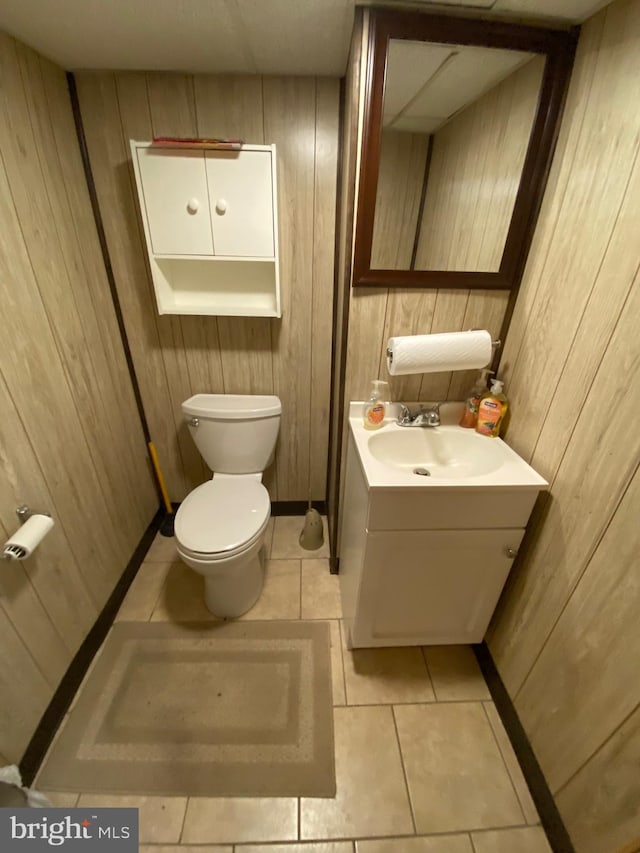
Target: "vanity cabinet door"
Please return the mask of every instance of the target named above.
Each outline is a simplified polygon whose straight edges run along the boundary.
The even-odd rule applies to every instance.
[[[274,257],[274,229],[272,171],[272,156],[270,151],[244,151],[206,151],[206,169],[214,239],[214,248],[216,256],[235,257]]]
[[[524,529],[498,529],[500,530],[369,532],[366,538],[365,568],[362,575],[351,636],[352,646],[377,646],[478,643],[482,641],[524,533]]]
[[[211,228],[204,152],[199,150],[144,147],[136,149],[143,192],[142,206],[146,215],[153,253],[159,255],[212,255],[214,250]]]

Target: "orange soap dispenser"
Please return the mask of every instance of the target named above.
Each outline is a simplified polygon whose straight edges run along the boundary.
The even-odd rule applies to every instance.
[[[473,387],[469,392],[466,398],[463,412],[459,424],[462,427],[474,429],[476,426],[478,415],[479,404],[482,398],[487,392],[487,379],[494,371],[487,369],[482,369],[480,374]]]
[[[386,402],[385,397],[388,397],[388,382],[381,380],[373,380],[369,402],[365,404],[363,416],[364,426],[367,429],[372,430],[380,428],[383,424],[386,411]]]
[[[491,381],[491,388],[482,398],[479,405],[476,431],[481,434],[492,437],[497,437],[508,408],[508,401],[503,392],[504,383],[497,379]]]

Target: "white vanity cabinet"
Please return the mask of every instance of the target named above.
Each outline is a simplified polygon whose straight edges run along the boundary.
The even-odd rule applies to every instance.
[[[538,491],[508,489],[491,493],[483,490],[458,491],[427,487],[411,491],[369,487],[351,434],[349,439],[340,544],[340,585],[344,620],[350,645],[354,647],[481,643],[525,531],[525,527]]]
[[[159,313],[281,317],[278,256],[276,162],[275,146],[243,145],[240,150],[178,146],[174,148],[131,140],[130,144],[144,230]]]

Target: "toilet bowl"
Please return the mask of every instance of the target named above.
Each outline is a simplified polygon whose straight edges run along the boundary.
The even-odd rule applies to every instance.
[[[175,533],[178,556],[189,566],[205,578],[205,601],[208,608],[214,615],[227,618],[238,616],[250,609],[258,599],[262,590],[264,570],[260,552],[265,532],[270,516],[270,503],[267,491],[261,482],[239,476],[235,478],[214,479],[194,489],[180,506],[175,519]]]
[[[245,395],[196,395],[183,403],[183,411],[191,433],[201,453],[214,472],[212,479],[193,490],[180,505],[175,518],[175,536],[178,555],[187,566],[205,577],[205,605],[216,617],[231,618],[242,615],[256,603],[262,590],[264,575],[264,557],[263,540],[270,516],[269,494],[261,481],[262,471],[271,460],[278,432],[281,407],[277,397]]]

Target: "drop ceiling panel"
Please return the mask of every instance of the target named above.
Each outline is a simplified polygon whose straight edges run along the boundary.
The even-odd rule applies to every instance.
[[[235,0],[250,49],[257,66],[262,74],[327,75],[342,76],[345,72],[354,14],[353,0],[269,0],[261,2],[254,0]]]
[[[67,69],[139,69],[223,73],[318,74],[344,75],[355,2],[365,5],[383,4],[386,0],[0,0],[0,27]],[[466,7],[488,17],[502,16],[544,23],[582,21],[607,4],[605,0],[501,0],[492,0],[447,0],[443,3],[422,2],[423,9],[452,6],[461,11]],[[398,6],[388,0],[385,5]]]
[[[561,21],[578,23],[584,21],[605,6],[609,4],[610,0],[497,0],[492,7],[492,12],[503,15],[507,13],[518,15],[528,19],[539,19],[543,21]]]
[[[532,58],[533,54],[496,49],[422,43],[392,40],[387,75],[384,106],[384,125],[393,129],[414,132],[433,133],[457,112],[480,97]]]
[[[227,0],[209,0],[202,2],[187,0],[48,0],[2,0],[1,21],[8,31],[67,69],[99,68],[103,69],[168,70],[252,73],[256,67]]]
[[[416,42],[393,39],[390,42],[385,82],[384,101],[384,119],[389,120],[395,116],[420,92],[451,54],[452,48],[446,45],[426,45],[422,42]]]
[[[451,116],[467,104],[471,103],[508,76],[518,67],[532,58],[531,54],[482,48],[465,47],[460,49],[442,68],[407,107],[403,113],[409,117],[426,116]]]

